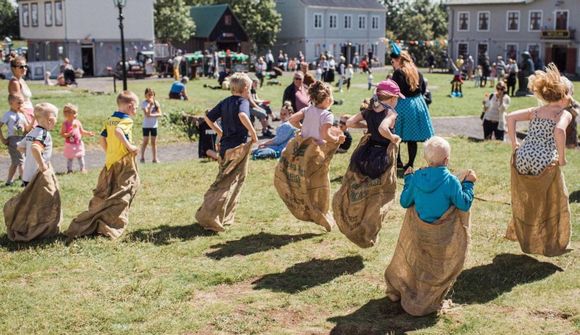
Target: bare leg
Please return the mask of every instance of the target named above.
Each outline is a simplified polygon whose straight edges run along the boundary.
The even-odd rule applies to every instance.
[[[151,136],[151,146],[152,152],[153,162],[158,162],[157,155],[157,137],[155,136]]]
[[[149,137],[148,136],[144,136],[141,148],[141,161],[143,162],[145,159],[145,151],[148,144]]]
[[[13,181],[13,178],[17,169],[18,166],[16,165],[11,164],[8,171],[7,182],[9,183]]]

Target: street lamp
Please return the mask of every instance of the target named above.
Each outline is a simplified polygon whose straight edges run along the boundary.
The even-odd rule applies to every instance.
[[[113,0],[114,5],[119,9],[119,18],[118,16],[121,39],[121,50],[123,79],[123,90],[127,91],[127,68],[125,50],[124,31],[123,18],[124,20],[123,12],[123,8],[126,6],[127,0]]]

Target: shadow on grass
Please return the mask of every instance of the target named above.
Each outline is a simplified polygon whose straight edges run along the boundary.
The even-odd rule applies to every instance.
[[[351,314],[343,316],[336,316],[328,319],[328,321],[337,323],[330,333],[332,335],[372,335],[395,334],[400,334],[429,327],[433,325],[437,322],[437,316],[435,313],[422,317],[414,317],[404,312],[399,302],[393,302],[386,298],[372,300]]]
[[[50,247],[57,242],[65,242],[66,236],[60,234],[55,236],[38,240],[27,242],[16,242],[12,241],[8,238],[7,234],[3,234],[0,238],[0,247],[8,251],[22,251],[39,248],[45,248]]]
[[[212,249],[218,248],[220,249],[206,253],[206,256],[217,260],[238,255],[244,256],[269,250],[280,248],[291,243],[314,237],[319,235],[310,233],[298,235],[276,235],[262,232],[254,235],[245,236],[238,240],[229,241],[211,246]]]
[[[331,281],[336,278],[346,274],[354,274],[364,268],[363,260],[361,256],[352,256],[331,260],[326,260],[315,259],[302,263],[296,264],[281,273],[269,274],[253,282],[254,289],[268,289],[277,292],[295,293],[326,283]]]
[[[463,271],[457,279],[449,296],[456,303],[471,304],[475,303],[479,304],[488,302],[495,299],[504,293],[512,290],[515,286],[540,280],[548,277],[556,272],[564,270],[553,264],[545,262],[541,262],[527,255],[500,254],[495,257],[492,263],[471,268]]]
[[[569,202],[572,203],[580,203],[580,190],[576,191],[575,191],[571,193],[570,192],[569,198]]]
[[[142,242],[148,242],[157,245],[167,245],[171,243],[171,240],[177,239],[182,241],[189,240],[199,237],[212,236],[217,235],[217,233],[206,230],[196,223],[192,225],[182,226],[175,226],[163,225],[150,229],[142,229],[130,232],[124,241],[133,242],[133,241]]]
[[[331,183],[340,183],[341,185],[343,178],[343,176],[341,175],[339,176],[338,176],[330,180]]]

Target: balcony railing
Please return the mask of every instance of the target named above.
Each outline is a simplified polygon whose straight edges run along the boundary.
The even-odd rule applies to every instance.
[[[575,31],[574,29],[570,29],[568,30],[543,30],[541,33],[541,39],[552,40],[556,39],[557,40],[574,40],[575,38]]]

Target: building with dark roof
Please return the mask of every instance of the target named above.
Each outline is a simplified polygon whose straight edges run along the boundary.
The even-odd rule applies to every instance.
[[[385,36],[386,20],[386,9],[376,0],[276,0],[276,8],[282,17],[282,26],[277,38],[277,43],[273,48],[275,56],[278,50],[282,50],[292,57],[297,57],[299,51],[303,52],[306,60],[310,62],[318,58],[321,54],[326,53],[337,58],[342,55],[351,61],[356,51],[361,56],[370,54],[384,65],[386,47],[382,40]]]

